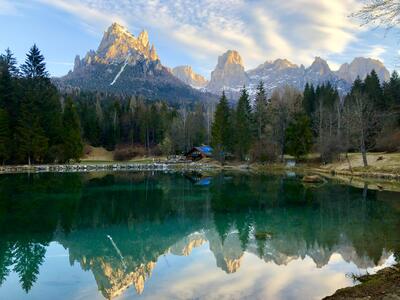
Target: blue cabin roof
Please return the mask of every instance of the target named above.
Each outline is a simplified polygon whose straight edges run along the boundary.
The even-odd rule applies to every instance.
[[[197,150],[202,152],[207,155],[212,155],[213,151],[213,148],[209,146],[205,145],[203,146],[195,147]]]

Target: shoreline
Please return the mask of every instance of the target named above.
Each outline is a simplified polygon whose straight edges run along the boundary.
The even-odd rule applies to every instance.
[[[207,164],[191,163],[179,164],[175,164],[159,162],[148,162],[144,163],[136,162],[92,162],[80,162],[82,163],[70,164],[52,164],[30,165],[14,165],[0,166],[0,174],[11,174],[34,173],[57,173],[90,172],[113,171],[164,171],[187,170],[207,171],[215,168]]]
[[[0,166],[0,174],[11,174],[35,172],[37,173],[44,172],[79,172],[102,171],[110,170],[111,171],[125,171],[129,170],[136,171],[147,171],[192,170],[196,170],[200,171],[205,170],[243,171],[250,171],[260,173],[278,171],[284,172],[289,171],[295,172],[301,174],[311,173],[329,177],[356,177],[362,179],[376,179],[398,181],[400,182],[400,173],[391,172],[382,172],[378,170],[369,169],[365,171],[355,171],[332,169],[322,167],[308,164],[301,164],[294,166],[287,166],[283,164],[262,164],[256,163],[252,164],[244,163],[229,163],[222,165],[217,162],[170,162],[169,161],[133,161],[121,162],[111,161],[107,162],[99,161],[83,161],[78,163],[68,164],[8,165]]]
[[[300,164],[296,166],[288,166],[284,164],[249,164],[236,162],[222,165],[215,161],[195,162],[171,162],[159,160],[148,160],[143,160],[122,162],[108,161],[83,161],[79,163],[71,164],[54,164],[28,165],[14,165],[0,166],[0,175],[42,173],[80,173],[103,172],[130,172],[147,171],[170,172],[190,172],[209,173],[225,171],[230,172],[241,172],[257,174],[275,174],[294,173],[302,176],[317,175],[329,180],[334,180],[342,184],[351,185],[355,187],[381,191],[389,191],[400,192],[400,174],[374,171],[368,170],[364,172],[352,172],[345,170],[328,169],[323,167],[309,164]]]
[[[384,299],[391,300],[400,299],[400,264],[396,264],[380,270],[376,273],[372,275],[368,274],[360,276],[353,276],[354,280],[361,282],[355,286],[339,289],[334,294],[321,299],[324,300],[335,300],[358,299]]]

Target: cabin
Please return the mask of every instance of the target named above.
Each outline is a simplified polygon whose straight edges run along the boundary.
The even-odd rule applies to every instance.
[[[207,158],[212,157],[213,151],[212,147],[205,145],[197,147],[193,147],[190,151],[185,154],[187,160],[190,160],[195,161],[200,160],[204,158]]]

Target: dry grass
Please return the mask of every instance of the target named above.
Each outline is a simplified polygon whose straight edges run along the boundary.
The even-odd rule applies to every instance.
[[[83,162],[112,162],[113,160],[113,151],[108,151],[104,148],[103,147],[99,147],[85,146],[85,152],[84,157],[80,160]]]
[[[349,153],[349,159],[354,172],[372,172],[383,173],[400,174],[400,153],[368,153],[367,158],[369,166],[366,169],[363,165],[361,153]],[[340,171],[349,171],[349,165],[347,161],[342,154],[341,161],[337,162],[320,167],[324,169]]]

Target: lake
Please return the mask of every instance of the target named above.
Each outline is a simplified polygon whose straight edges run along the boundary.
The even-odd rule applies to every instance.
[[[112,173],[52,173],[0,175],[0,299],[262,299],[320,299],[335,292],[339,288],[354,285],[351,275],[374,271],[394,263],[400,256],[400,193],[369,190],[367,185],[362,189],[329,181],[320,185],[304,185],[296,174],[274,175],[257,175],[226,173],[209,176],[193,173],[116,172]]]

